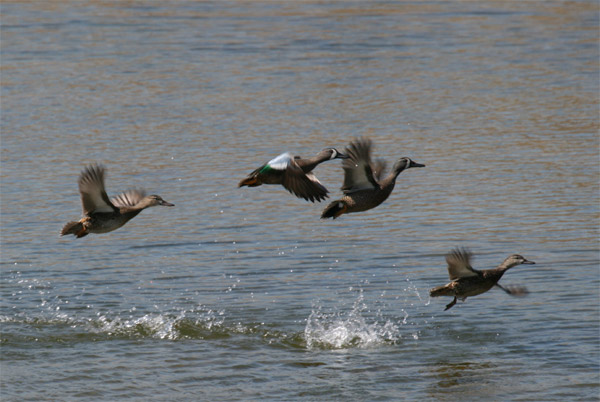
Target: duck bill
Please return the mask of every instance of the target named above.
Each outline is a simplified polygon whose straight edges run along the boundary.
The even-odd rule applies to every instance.
[[[410,168],[419,167],[423,167],[427,166],[425,164],[421,164],[413,161],[412,160],[409,166]]]
[[[161,201],[159,205],[164,206],[166,206],[171,207],[175,205],[173,204],[168,202],[163,200],[164,201]]]
[[[343,159],[347,159],[350,157],[346,154],[345,154],[338,152],[338,153],[336,157],[337,158]]]
[[[536,262],[527,260],[522,263],[523,264],[529,265],[536,264],[534,263]]]

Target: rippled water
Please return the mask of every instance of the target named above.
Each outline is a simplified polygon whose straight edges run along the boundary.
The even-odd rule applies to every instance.
[[[1,4],[1,126],[1,392],[3,400],[229,399],[312,400],[596,400],[599,392],[599,278],[598,2],[278,2],[31,2]],[[377,209],[327,222],[318,218],[326,203],[312,204],[291,196],[282,187],[237,188],[238,181],[261,164],[286,150],[309,156],[328,146],[342,149],[351,139],[367,136],[375,143],[374,155],[389,162],[406,155],[428,167],[403,172],[391,197]],[[57,236],[62,224],[81,215],[76,180],[83,166],[97,161],[106,165],[109,196],[139,185],[177,205],[147,210],[118,231],[76,240]],[[527,285],[530,295],[514,299],[497,289],[442,311],[449,298],[429,299],[428,289],[448,282],[444,254],[457,245],[473,249],[475,268],[491,268],[516,251],[538,264],[511,269],[501,283]],[[336,198],[344,175],[338,160],[322,164],[315,172]]]

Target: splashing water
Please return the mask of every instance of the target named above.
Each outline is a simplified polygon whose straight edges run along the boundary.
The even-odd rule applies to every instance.
[[[218,333],[224,319],[221,317],[217,317],[213,311],[209,310],[199,314],[197,311],[181,311],[176,315],[172,315],[164,313],[150,314],[146,314],[141,317],[133,319],[124,319],[119,316],[111,319],[102,314],[96,322],[95,320],[92,324],[96,332],[109,335],[124,336],[148,336],[160,339],[175,340],[186,338],[202,338],[208,335]],[[195,318],[187,317],[185,314],[190,314]]]
[[[368,347],[383,344],[396,344],[401,338],[399,325],[388,319],[383,322],[384,318],[377,314],[372,322],[370,318],[365,317],[368,310],[361,291],[351,310],[347,312],[323,313],[320,306],[313,309],[307,321],[304,333],[307,348],[320,348],[342,349],[354,347]]]

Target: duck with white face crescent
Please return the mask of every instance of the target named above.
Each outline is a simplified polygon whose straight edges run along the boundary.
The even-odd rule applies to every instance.
[[[394,165],[391,172],[384,178],[383,173],[386,163],[380,159],[372,163],[371,156],[372,141],[368,139],[359,139],[350,143],[346,150],[348,157],[341,163],[345,174],[342,189],[344,195],[341,199],[331,202],[322,213],[321,218],[337,218],[343,214],[361,212],[377,207],[387,199],[394,188],[396,179],[400,173],[410,168],[416,168],[425,167],[425,165],[413,161],[406,157],[400,158]]]
[[[283,153],[250,173],[246,178],[240,181],[238,187],[248,186],[249,187],[255,187],[264,184],[274,184],[281,185],[291,193],[299,197],[311,202],[323,200],[328,197],[328,191],[320,182],[312,171],[317,166],[321,163],[329,160],[338,159],[344,159],[348,156],[341,153],[334,148],[325,148],[312,158],[304,159],[298,156],[293,156],[290,152]]]

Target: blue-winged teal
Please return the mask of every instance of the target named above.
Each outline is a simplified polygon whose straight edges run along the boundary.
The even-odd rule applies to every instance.
[[[345,174],[342,190],[344,195],[341,199],[331,202],[323,211],[321,218],[336,218],[343,214],[365,211],[376,207],[387,199],[394,187],[397,176],[406,169],[416,167],[425,167],[424,164],[417,163],[406,157],[399,159],[394,165],[392,170],[385,178],[381,179],[382,173],[385,168],[385,161],[379,159],[373,165],[370,155],[372,142],[368,139],[359,139],[350,143],[346,150],[348,157],[342,164]]]
[[[129,190],[109,200],[105,190],[104,181],[104,167],[97,165],[86,167],[81,174],[78,181],[84,216],[80,221],[66,223],[61,232],[61,236],[72,234],[79,238],[85,236],[89,233],[106,233],[118,229],[146,208],[157,205],[170,206],[175,205],[165,201],[158,195],[145,196],[144,190]]]
[[[298,156],[293,156],[289,153],[283,153],[252,172],[248,176],[239,183],[238,187],[246,186],[253,187],[259,186],[263,184],[281,184],[291,193],[299,197],[312,202],[316,201],[320,201],[327,198],[328,190],[323,186],[312,172],[316,166],[325,161],[338,158],[344,159],[348,156],[343,154],[332,148],[326,148],[319,152],[314,158],[304,159]]]
[[[434,297],[443,296],[454,296],[453,301],[446,306],[445,310],[447,310],[456,304],[458,298],[464,301],[468,297],[478,295],[488,291],[495,285],[507,293],[514,296],[519,296],[527,294],[526,288],[522,287],[515,287],[507,288],[503,287],[497,283],[508,269],[521,264],[536,264],[532,261],[529,261],[520,255],[516,254],[512,255],[505,259],[503,263],[496,268],[481,271],[473,269],[470,264],[472,253],[465,249],[456,249],[446,255],[446,259],[449,275],[451,282],[446,285],[433,288],[430,291],[430,296]]]

